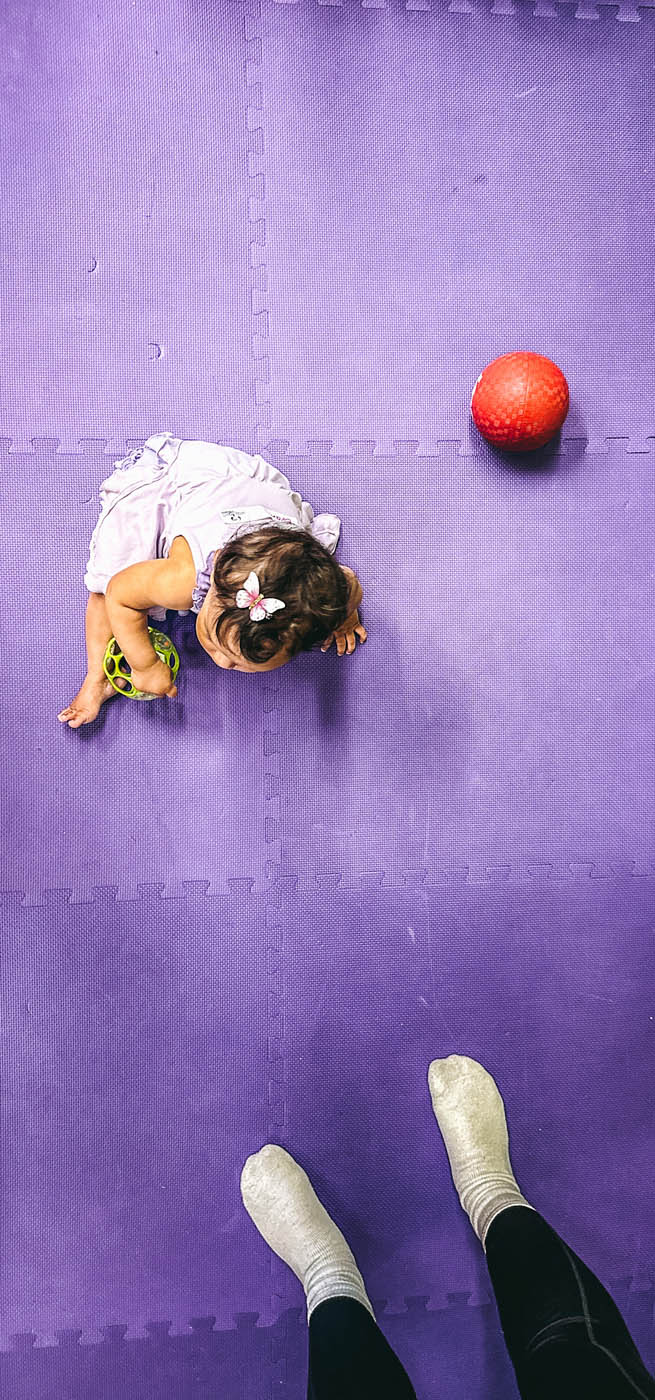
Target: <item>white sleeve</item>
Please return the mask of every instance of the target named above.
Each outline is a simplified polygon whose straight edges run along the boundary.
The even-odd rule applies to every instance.
[[[341,521],[336,515],[325,513],[315,516],[310,504],[302,500],[298,493],[292,490],[286,477],[259,455],[251,457],[253,465],[253,475],[256,479],[279,486],[290,493],[295,506],[299,511],[303,525],[331,554],[335,551],[339,540]]]
[[[341,526],[341,521],[336,515],[325,513],[315,516],[309,503],[302,501],[301,506],[301,516],[303,525],[330,553],[334,553],[338,544]]]
[[[315,517],[310,528],[313,535],[330,553],[334,553],[338,544],[341,525],[340,519],[334,515],[324,513]]]
[[[291,489],[288,478],[259,455],[253,455],[250,459],[252,466],[252,476],[256,479],[263,482],[273,484],[280,487],[285,490],[290,491]]]

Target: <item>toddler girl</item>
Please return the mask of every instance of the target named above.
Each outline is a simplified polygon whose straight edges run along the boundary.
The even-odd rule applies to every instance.
[[[319,515],[290,488],[289,480],[261,457],[208,442],[181,439],[160,432],[118,463],[101,488],[101,512],[91,540],[85,583],[89,593],[86,616],[87,675],[77,696],[57,717],[74,729],[95,719],[103,703],[115,693],[102,671],[106,645],[113,634],[130,665],[135,686],[152,694],[173,697],[177,692],[168,666],[158,659],[148,636],[148,617],[162,623],[167,609],[197,613],[196,632],[200,644],[219,668],[251,672],[270,671],[283,665],[297,653],[319,645],[325,651],[334,640],[340,656],[367,638],[357,614],[363,591],[355,574],[333,560],[341,523],[335,515]]]

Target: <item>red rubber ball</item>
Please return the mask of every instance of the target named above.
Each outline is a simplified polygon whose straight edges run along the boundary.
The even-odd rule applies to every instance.
[[[493,445],[511,452],[531,451],[544,446],[561,428],[569,410],[569,390],[566,378],[557,365],[547,357],[531,352],[518,351],[506,354],[492,361],[481,373],[474,388],[471,401],[471,413],[477,428],[484,438]]]

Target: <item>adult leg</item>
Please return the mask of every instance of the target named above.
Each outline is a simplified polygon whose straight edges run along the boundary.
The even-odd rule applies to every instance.
[[[480,1064],[465,1057],[454,1056],[431,1064],[428,1076],[435,1114],[442,1132],[460,1202],[485,1250],[507,1344],[524,1400],[655,1400],[655,1387],[614,1304],[596,1278],[522,1197],[511,1168],[504,1105],[494,1080]]]
[[[509,1207],[496,1216],[485,1235],[485,1251],[506,1344],[515,1369],[521,1394],[529,1400],[556,1395],[559,1400],[581,1400],[607,1396],[622,1400],[655,1400],[655,1382],[647,1371],[620,1312],[598,1279],[537,1213],[522,1207]]]
[[[305,1172],[283,1149],[269,1144],[247,1160],[241,1178],[242,1197],[247,1211],[266,1242],[293,1270],[305,1289],[309,1327],[310,1366],[308,1390],[309,1400],[415,1400],[414,1392],[403,1368],[377,1326],[357,1263],[343,1235],[320,1203]]]
[[[309,1367],[308,1400],[416,1400],[414,1390],[405,1371],[369,1312],[358,1302],[351,1298],[335,1297],[322,1303],[312,1312],[309,1322]]]

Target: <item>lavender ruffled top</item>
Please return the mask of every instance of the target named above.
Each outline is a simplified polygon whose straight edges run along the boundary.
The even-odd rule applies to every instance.
[[[215,554],[234,536],[272,523],[291,529],[305,529],[333,553],[339,540],[340,518],[330,514],[314,515],[312,507],[293,491],[287,478],[261,457],[209,442],[179,439],[160,432],[116,464],[100,489],[101,511],[91,540],[85,583],[90,592],[104,592],[111,577],[121,569],[146,559],[167,557],[175,537],[184,536],[191,550],[197,572],[191,610],[198,612],[209,589]],[[164,609],[153,609],[150,616],[164,620]]]

